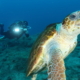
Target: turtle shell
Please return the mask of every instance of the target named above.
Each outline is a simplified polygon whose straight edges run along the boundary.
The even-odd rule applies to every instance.
[[[53,35],[57,33],[56,30],[56,25],[58,24],[55,23],[53,24],[48,25],[44,31],[43,31],[41,35],[40,33],[40,35],[36,41],[35,42],[33,46],[30,54],[29,61],[27,69],[27,76],[28,76],[33,73],[36,73],[40,71],[44,68],[46,67],[46,62],[45,64],[44,56],[43,47],[48,40],[53,37],[55,36]]]

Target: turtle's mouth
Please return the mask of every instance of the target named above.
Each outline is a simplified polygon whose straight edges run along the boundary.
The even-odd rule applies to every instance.
[[[79,22],[74,25],[79,26],[80,26],[80,22]]]
[[[80,26],[80,23],[78,23],[74,25],[79,26]]]
[[[76,21],[75,24],[76,26],[80,26],[80,19]]]

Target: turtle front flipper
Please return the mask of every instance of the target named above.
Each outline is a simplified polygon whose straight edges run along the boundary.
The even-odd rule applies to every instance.
[[[55,53],[54,53],[50,56],[50,59],[47,67],[48,67],[48,80],[66,80],[66,76],[65,76],[65,65],[64,65],[64,60],[63,60],[63,57],[61,53],[59,53],[59,51],[55,51]],[[58,53],[57,53],[58,52]]]

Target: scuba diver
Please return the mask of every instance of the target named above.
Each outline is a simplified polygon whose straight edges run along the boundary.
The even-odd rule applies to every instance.
[[[9,26],[9,30],[5,32],[4,31],[4,24],[1,23],[0,26],[0,35],[3,35],[2,39],[3,38],[7,38],[11,39],[16,38],[18,39],[19,38],[24,34],[27,36],[25,37],[29,37],[28,29],[32,28],[29,26],[28,27],[28,22],[26,21],[18,21],[14,23]]]

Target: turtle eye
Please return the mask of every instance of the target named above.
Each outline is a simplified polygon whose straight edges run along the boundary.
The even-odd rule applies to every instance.
[[[74,15],[70,15],[70,18],[71,20],[76,18],[76,15],[72,14]]]

